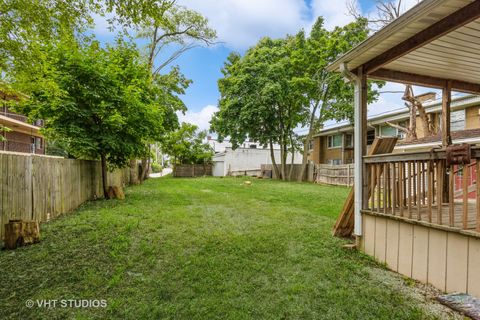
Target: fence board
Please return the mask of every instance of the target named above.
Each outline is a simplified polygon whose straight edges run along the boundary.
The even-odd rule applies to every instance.
[[[207,165],[197,164],[193,165],[189,164],[180,164],[174,166],[173,175],[175,177],[195,177],[208,176],[212,176],[212,165]]]
[[[4,238],[4,225],[11,219],[23,219],[44,222],[71,211],[86,201],[103,196],[101,176],[101,167],[98,161],[78,160],[27,154],[0,152],[0,239]],[[108,173],[107,182],[111,185],[128,185],[130,177],[129,167]]]

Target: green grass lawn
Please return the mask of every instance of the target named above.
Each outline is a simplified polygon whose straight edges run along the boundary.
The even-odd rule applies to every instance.
[[[433,318],[418,301],[391,284],[389,277],[400,279],[360,253],[341,248],[344,241],[331,236],[331,228],[348,192],[346,188],[253,179],[251,186],[243,185],[243,178],[224,178],[173,179],[168,177],[148,180],[144,185],[127,188],[125,201],[96,201],[85,204],[78,210],[41,226],[42,242],[36,245],[0,253],[0,318],[25,319],[51,318],[190,319],[407,319]],[[107,299],[107,308],[26,308],[26,299]],[[374,276],[378,272],[387,274],[387,278]]]

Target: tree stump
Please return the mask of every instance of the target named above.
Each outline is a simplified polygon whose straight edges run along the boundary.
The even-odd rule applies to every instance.
[[[5,249],[15,249],[18,247],[36,243],[40,241],[39,221],[12,220],[11,220],[5,226]]]
[[[110,199],[112,199],[116,198],[120,200],[124,200],[125,199],[125,195],[121,186],[110,186],[108,190],[108,194]]]
[[[108,199],[114,199],[115,197],[115,193],[112,186],[111,185],[108,189]]]
[[[114,186],[113,189],[115,196],[118,199],[123,200],[125,199],[125,195],[123,191],[123,188],[120,186]]]

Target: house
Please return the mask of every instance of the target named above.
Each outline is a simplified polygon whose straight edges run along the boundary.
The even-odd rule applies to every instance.
[[[435,130],[436,135],[427,137],[423,131],[423,121],[418,114],[416,120],[417,134],[418,140],[408,143],[404,141],[405,133],[399,129],[392,127],[388,123],[396,124],[407,128],[410,114],[408,109],[404,108],[368,117],[367,122],[367,153],[375,137],[388,136],[397,136],[399,140],[394,152],[402,152],[429,148],[441,144],[441,138],[438,134],[441,128],[441,113],[442,103],[441,99],[437,99],[435,93],[428,93],[416,97],[421,99],[426,112]],[[311,143],[310,160],[317,164],[331,164],[336,165],[353,163],[353,141],[354,125],[346,122],[333,125],[323,129],[315,135]],[[480,96],[468,94],[452,98],[450,115],[451,130],[458,143],[462,142],[468,137],[468,143],[480,142],[480,136],[472,138],[475,129],[480,129]]]
[[[224,152],[221,152],[214,155],[212,159],[213,165],[213,176],[250,175],[260,176],[261,170],[261,166],[267,164],[272,164],[270,149],[268,148],[261,148],[253,147],[254,144],[250,144],[248,148],[242,147],[235,149],[231,147],[225,147]],[[294,156],[294,164],[302,164],[302,155],[297,151]],[[274,148],[274,153],[277,164],[280,164],[280,148]],[[289,153],[287,157],[287,162],[291,164],[291,153]]]
[[[475,136],[454,136],[452,91],[480,95],[480,75],[478,64],[480,53],[480,1],[464,0],[424,0],[339,58],[328,67],[329,71],[339,72],[354,85],[354,181],[353,208],[354,234],[359,249],[401,274],[432,285],[446,292],[461,292],[480,297],[480,277],[477,271],[480,261],[480,183],[470,183],[473,175],[480,181],[480,149],[475,146],[475,142],[459,146],[452,145],[460,139],[467,141]],[[381,80],[442,89],[440,128],[435,146],[427,151],[419,150],[398,153],[367,155],[368,122],[367,117],[367,83],[368,79]],[[456,182],[460,180],[461,190],[455,190]],[[473,191],[476,195],[473,199],[468,196]]]
[[[40,129],[43,124],[43,120],[37,120],[34,124],[29,123],[27,117],[16,113],[10,110],[5,102],[11,100],[18,100],[18,96],[4,92],[0,90],[0,125],[9,129],[8,131],[4,130],[1,130],[0,134],[3,138],[0,142],[0,151],[6,151],[26,153],[45,154],[45,141]]]
[[[223,153],[225,152],[227,148],[232,148],[232,143],[227,139],[220,141],[216,139],[211,136],[207,136],[207,142],[215,153]],[[259,149],[265,149],[268,147],[265,145],[263,145],[258,142],[248,140],[244,142],[238,147],[242,148]],[[281,147],[277,144],[273,144],[274,149],[278,149]]]

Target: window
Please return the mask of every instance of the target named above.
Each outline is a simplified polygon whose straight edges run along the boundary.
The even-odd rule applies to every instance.
[[[338,148],[342,146],[342,135],[340,134],[335,134],[337,135],[328,136],[327,144],[328,148]]]
[[[340,159],[330,159],[329,162],[330,165],[340,165],[342,164],[342,160]]]
[[[38,149],[42,149],[42,139],[38,137],[36,137],[35,140],[35,148]]]
[[[345,147],[353,147],[353,135],[351,134],[345,134]]]
[[[405,137],[405,132],[403,131],[388,125],[386,125],[380,127],[380,136],[387,137],[397,137],[400,139],[404,139]],[[404,123],[399,123],[399,125],[404,127],[408,127],[408,123],[406,122]]]
[[[391,127],[393,126],[385,125],[380,127],[380,136],[387,137],[395,137],[398,135],[397,128]]]
[[[251,149],[256,149],[257,147],[257,145],[255,144],[250,144],[249,147]]]
[[[369,145],[373,144],[373,142],[375,138],[375,130],[371,130],[367,131],[367,145]]]

